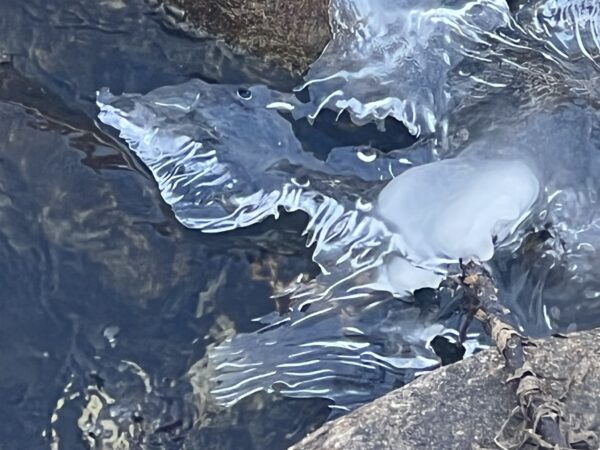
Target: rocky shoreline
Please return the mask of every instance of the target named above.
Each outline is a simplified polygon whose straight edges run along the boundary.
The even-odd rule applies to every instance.
[[[496,349],[492,348],[460,362],[442,368],[419,378],[407,385],[382,397],[335,421],[326,424],[291,449],[296,450],[336,449],[353,450],[418,449],[487,449],[498,448],[495,439],[504,426],[503,437],[512,436],[516,441],[525,430],[519,430],[515,421],[506,422],[516,405],[515,393],[507,383],[503,359]],[[587,430],[598,434],[600,430],[600,355],[600,329],[537,341],[527,350],[535,372],[543,378],[548,391],[563,399],[568,409],[574,430]],[[599,444],[591,435],[583,434],[579,438],[597,449]]]

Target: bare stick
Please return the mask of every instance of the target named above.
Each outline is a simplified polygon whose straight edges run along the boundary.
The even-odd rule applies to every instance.
[[[524,347],[531,343],[508,323],[509,311],[502,307],[498,300],[497,289],[490,273],[482,266],[474,262],[470,262],[465,265],[461,264],[462,272],[460,279],[470,311],[475,317],[482,322],[502,355],[510,374],[508,382],[515,386],[520,411],[525,421],[526,436],[521,443],[529,442],[541,449],[569,449],[573,448],[569,439],[570,429],[566,408],[563,402],[546,393],[541,379],[533,370],[528,362]],[[586,448],[579,440],[577,448]]]

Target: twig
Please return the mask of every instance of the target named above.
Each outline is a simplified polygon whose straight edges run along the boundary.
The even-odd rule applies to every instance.
[[[518,399],[519,409],[523,417],[525,438],[516,440],[519,444],[511,448],[521,448],[523,444],[530,443],[540,449],[554,450],[559,449],[572,449],[576,441],[578,449],[592,449],[591,445],[583,445],[579,434],[571,432],[567,411],[564,403],[545,392],[542,380],[534,371],[528,362],[524,347],[532,344],[508,323],[509,311],[503,307],[498,300],[498,292],[491,274],[482,266],[474,262],[461,265],[462,273],[459,279],[464,290],[469,310],[475,318],[481,321],[504,358],[506,366],[510,373],[508,382],[514,385]],[[569,440],[570,435],[573,439],[577,435],[577,439]],[[507,447],[498,443],[502,447]]]

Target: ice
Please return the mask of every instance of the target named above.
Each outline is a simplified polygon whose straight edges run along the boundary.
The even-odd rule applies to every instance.
[[[537,192],[534,180],[513,191],[499,192],[518,177],[526,181],[532,176],[522,163],[487,160],[471,155],[434,163],[431,143],[424,141],[409,149],[383,153],[366,147],[333,149],[324,163],[302,150],[286,117],[271,105],[293,105],[294,101],[264,87],[243,88],[210,84],[196,80],[181,85],[162,88],[145,95],[115,96],[103,90],[98,97],[101,121],[117,128],[134,153],[150,168],[164,197],[184,225],[207,232],[218,232],[255,223],[270,215],[276,215],[278,206],[310,214],[308,245],[314,245],[314,258],[324,271],[313,283],[292,294],[292,307],[288,316],[264,318],[265,327],[259,334],[239,335],[215,349],[211,354],[217,385],[214,395],[227,405],[259,389],[278,390],[287,395],[329,397],[341,408],[352,408],[376,394],[371,385],[379,379],[380,393],[440,364],[429,346],[434,337],[452,330],[437,319],[439,308],[433,301],[431,313],[425,314],[411,300],[410,293],[422,287],[437,287],[448,264],[466,256],[484,256],[466,250],[434,252],[436,244],[453,245],[433,235],[429,255],[420,247],[398,246],[402,235],[420,229],[417,216],[412,223],[413,231],[399,229],[415,211],[401,202],[390,209],[408,209],[403,223],[386,213],[385,201],[398,202],[397,196],[437,199],[437,210],[431,209],[433,215],[441,213],[445,204],[455,208],[453,189],[432,190],[431,179],[454,176],[453,186],[470,206],[458,217],[465,225],[481,219],[488,253],[493,235],[501,239],[519,223]],[[484,195],[496,195],[504,209],[497,213]],[[457,219],[449,211],[437,219],[442,228]],[[406,298],[400,302],[385,292]],[[469,168],[478,176],[466,176]],[[456,164],[458,173],[448,168]]]
[[[217,384],[214,393],[216,399],[227,406],[260,389],[296,397],[320,397],[332,399],[337,409],[349,410],[410,380],[417,374],[438,367],[440,363],[428,344],[436,336],[445,332],[446,327],[436,321],[436,309],[427,315],[419,306],[379,295],[358,299],[329,298],[329,302],[320,302],[312,307],[307,315],[295,310],[286,321],[266,328],[259,333],[238,335],[215,348],[210,355]]]
[[[600,53],[600,4],[594,0],[537,0],[520,5],[516,14],[517,21],[533,36],[550,49],[565,59],[576,59],[583,57],[594,66],[598,68]]]
[[[396,259],[392,270],[386,268],[385,280],[394,285],[394,292],[398,292],[415,283],[414,279],[420,272],[424,279],[420,281],[423,286],[435,288],[442,279],[428,276],[427,270],[440,273],[441,264],[455,263],[461,259],[487,261],[493,257],[495,245],[504,242],[530,212],[540,190],[539,180],[531,169],[523,161],[513,160],[478,159],[471,156],[440,161],[410,169],[390,182],[379,195],[376,210],[394,232],[394,250],[411,261],[420,270],[411,272],[412,278],[407,281],[407,274],[411,270],[409,265]]]
[[[153,173],[164,199],[172,208],[179,221],[186,226],[207,231],[223,231],[254,223],[269,215],[277,214],[277,206],[286,202],[286,195],[294,195],[283,188],[291,174],[276,164],[309,168],[318,162],[304,153],[293,134],[290,123],[280,116],[276,109],[266,107],[276,100],[272,92],[261,86],[246,88],[223,85],[211,85],[199,80],[192,80],[181,85],[160,88],[145,96],[126,94],[117,98],[105,90],[99,92],[100,120],[118,129],[121,136]]]
[[[474,259],[487,262],[493,256],[495,240],[501,242],[515,230],[537,198],[540,188],[538,179],[529,167],[521,161],[509,161],[489,159],[456,158],[432,163],[414,168],[397,177],[384,188],[377,201],[377,211],[387,222],[398,237],[397,247],[403,254],[408,255],[420,266],[428,267],[441,261],[455,262],[459,259]]]
[[[511,13],[504,1],[400,1],[332,0],[330,12],[335,37],[306,77],[313,104],[301,104],[293,95],[276,92],[262,86],[215,85],[196,80],[142,94],[111,95],[107,90],[99,92],[100,120],[118,130],[133,152],[150,168],[165,199],[183,225],[206,232],[220,232],[251,225],[283,210],[306,212],[309,218],[306,234],[322,273],[309,283],[290,289],[290,313],[262,317],[263,329],[253,334],[240,334],[214,348],[209,355],[214,368],[215,396],[227,405],[259,390],[277,391],[289,396],[331,398],[340,409],[349,409],[439,364],[430,342],[439,334],[452,335],[454,324],[445,312],[454,299],[444,289],[433,291],[461,257],[487,262],[498,281],[503,297],[524,330],[531,334],[569,330],[582,308],[600,309],[600,286],[595,278],[600,242],[600,210],[598,204],[600,162],[597,102],[597,8],[582,1],[526,2]],[[289,122],[311,118],[323,107],[348,111],[356,124],[393,116],[422,138],[411,148],[384,153],[366,146],[331,149],[325,162],[304,151]],[[466,342],[470,352],[481,345],[476,335]],[[565,303],[585,299],[572,308]],[[423,302],[423,292],[435,293]]]
[[[459,100],[457,91],[450,97],[447,82],[448,73],[456,68],[465,57],[476,57],[482,46],[489,46],[488,34],[510,22],[509,10],[504,0],[429,0],[418,2],[407,0],[332,0],[330,4],[330,18],[334,37],[321,56],[311,67],[308,73],[306,85],[319,109],[326,107],[338,110],[347,110],[356,123],[363,123],[391,116],[404,123],[414,135],[433,133],[451,103]]]
[[[315,245],[314,259],[332,279],[338,281],[378,265],[388,249],[389,231],[383,222],[370,214],[378,188],[394,176],[411,167],[413,153],[416,161],[426,159],[431,149],[426,145],[412,151],[397,151],[385,154],[375,151],[367,156],[364,150],[334,151],[325,163],[304,151],[294,135],[290,122],[282,115],[295,108],[293,99],[262,86],[244,87],[210,84],[197,79],[183,84],[160,88],[145,95],[133,94],[114,96],[106,89],[97,94],[101,121],[119,130],[120,135],[150,170],[157,181],[162,197],[172,208],[178,220],[185,226],[208,232],[221,232],[254,224],[271,215],[278,216],[280,207],[290,211],[304,210],[310,217],[307,245]]]
[[[302,150],[284,113],[295,105],[293,100],[260,86],[246,88],[210,84],[195,80],[180,85],[161,88],[144,95],[130,94],[115,97],[105,90],[99,93],[100,120],[116,129],[156,178],[161,194],[183,225],[207,232],[219,232],[250,225],[278,212],[278,208],[305,211],[310,217],[307,245],[314,245],[314,260],[322,267],[322,273],[313,283],[299,288],[293,295],[291,312],[284,318],[264,317],[265,328],[258,334],[241,334],[213,350],[211,359],[215,368],[215,398],[228,405],[259,389],[278,390],[285,394],[302,397],[317,395],[333,399],[339,408],[350,408],[411,378],[417,371],[434,368],[439,363],[427,343],[447,328],[434,320],[435,313],[422,316],[420,308],[385,295],[379,297],[355,278],[374,280],[391,248],[391,234],[386,224],[373,214],[378,192],[390,179],[418,164],[433,160],[431,145],[423,143],[414,148],[383,153],[366,147],[332,149],[326,161],[320,161]],[[406,290],[420,287],[411,285],[409,275]],[[377,380],[379,391],[372,390]]]
[[[568,87],[579,90],[592,90],[597,97],[597,70],[600,66],[600,6],[593,0],[539,0],[531,2],[517,2],[516,13],[512,16],[506,0],[430,0],[418,2],[390,0],[331,0],[330,19],[334,37],[321,56],[309,69],[305,84],[315,105],[315,115],[324,108],[348,111],[355,122],[361,124],[391,116],[404,123],[413,134],[417,135],[443,132],[454,110],[479,101],[482,97],[525,81],[527,90],[543,89],[550,91]],[[521,95],[516,101],[523,102],[530,97]]]
[[[430,369],[438,364],[437,357],[427,346],[434,336],[450,330],[434,320],[435,314],[421,316],[420,309],[409,302],[401,302],[387,294],[377,297],[367,282],[375,280],[391,249],[391,234],[386,223],[373,212],[378,193],[393,177],[433,158],[431,145],[425,142],[409,149],[384,153],[366,147],[333,149],[326,161],[321,161],[302,150],[285,115],[281,104],[293,106],[294,100],[260,86],[246,88],[210,84],[194,80],[180,85],[161,88],[144,95],[134,94],[114,96],[105,90],[99,93],[100,120],[116,128],[132,150],[153,173],[163,197],[182,224],[208,232],[219,232],[250,225],[278,212],[278,208],[305,211],[309,216],[307,245],[314,245],[314,260],[322,267],[322,274],[312,283],[293,292],[291,312],[285,318],[269,317],[264,319],[265,329],[257,335],[240,335],[216,348],[210,356],[216,368],[215,377],[219,384],[214,394],[224,403],[232,403],[254,391],[279,386],[286,395],[304,396],[319,395],[333,399],[342,408],[354,407],[373,395],[372,382],[381,379],[380,392],[405,382],[420,370]],[[422,287],[422,281],[408,275],[403,293]],[[309,358],[320,362],[317,373],[307,362]],[[329,376],[314,376],[329,371]]]

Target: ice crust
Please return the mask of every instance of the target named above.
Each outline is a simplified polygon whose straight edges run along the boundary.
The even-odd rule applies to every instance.
[[[600,286],[595,276],[600,242],[600,212],[598,205],[600,162],[598,123],[598,7],[595,2],[550,0],[526,2],[510,10],[504,0],[453,1],[331,0],[332,41],[306,76],[311,103],[302,105],[295,97],[258,86],[215,85],[198,80],[161,88],[144,95],[99,93],[100,120],[116,129],[157,180],[162,195],[182,224],[206,232],[221,232],[254,224],[282,209],[308,213],[307,241],[322,272],[314,281],[290,289],[291,311],[282,317],[273,314],[260,319],[264,327],[257,333],[237,335],[214,348],[209,355],[214,370],[215,398],[228,405],[261,389],[293,396],[331,398],[340,410],[350,409],[440,364],[430,345],[436,335],[455,336],[453,320],[444,314],[444,303],[453,301],[443,289],[424,302],[422,288],[435,288],[460,258],[477,258],[505,276],[498,278],[507,303],[527,330],[565,330],[570,315],[559,308],[564,299],[600,299]],[[289,122],[309,114],[309,119],[324,108],[348,111],[357,125],[393,116],[422,138],[411,148],[386,153],[362,148],[333,148],[325,162],[304,151]],[[548,228],[551,237],[533,246],[523,240]],[[482,344],[473,335],[466,343],[468,353]]]
[[[359,124],[391,116],[404,123],[414,135],[433,133],[452,103],[459,100],[457,92],[450,93],[448,82],[449,73],[457,68],[465,57],[476,56],[482,46],[490,46],[487,34],[510,23],[509,8],[504,0],[429,0],[418,2],[407,0],[332,0],[330,4],[330,18],[334,37],[321,56],[311,67],[308,73],[306,85],[319,109],[326,107],[338,110],[347,110],[355,122]]]
[[[437,276],[429,277],[428,272],[437,274],[444,263],[454,263],[461,259],[487,261],[493,257],[495,242],[502,243],[526,217],[537,198],[540,190],[539,181],[534,172],[522,161],[461,157],[435,162],[417,167],[407,171],[387,184],[378,197],[376,210],[393,232],[394,250],[408,259],[416,268],[397,260],[392,260],[385,269],[385,282],[391,283],[395,292],[401,292],[414,277],[424,287],[437,288],[442,278]]]

